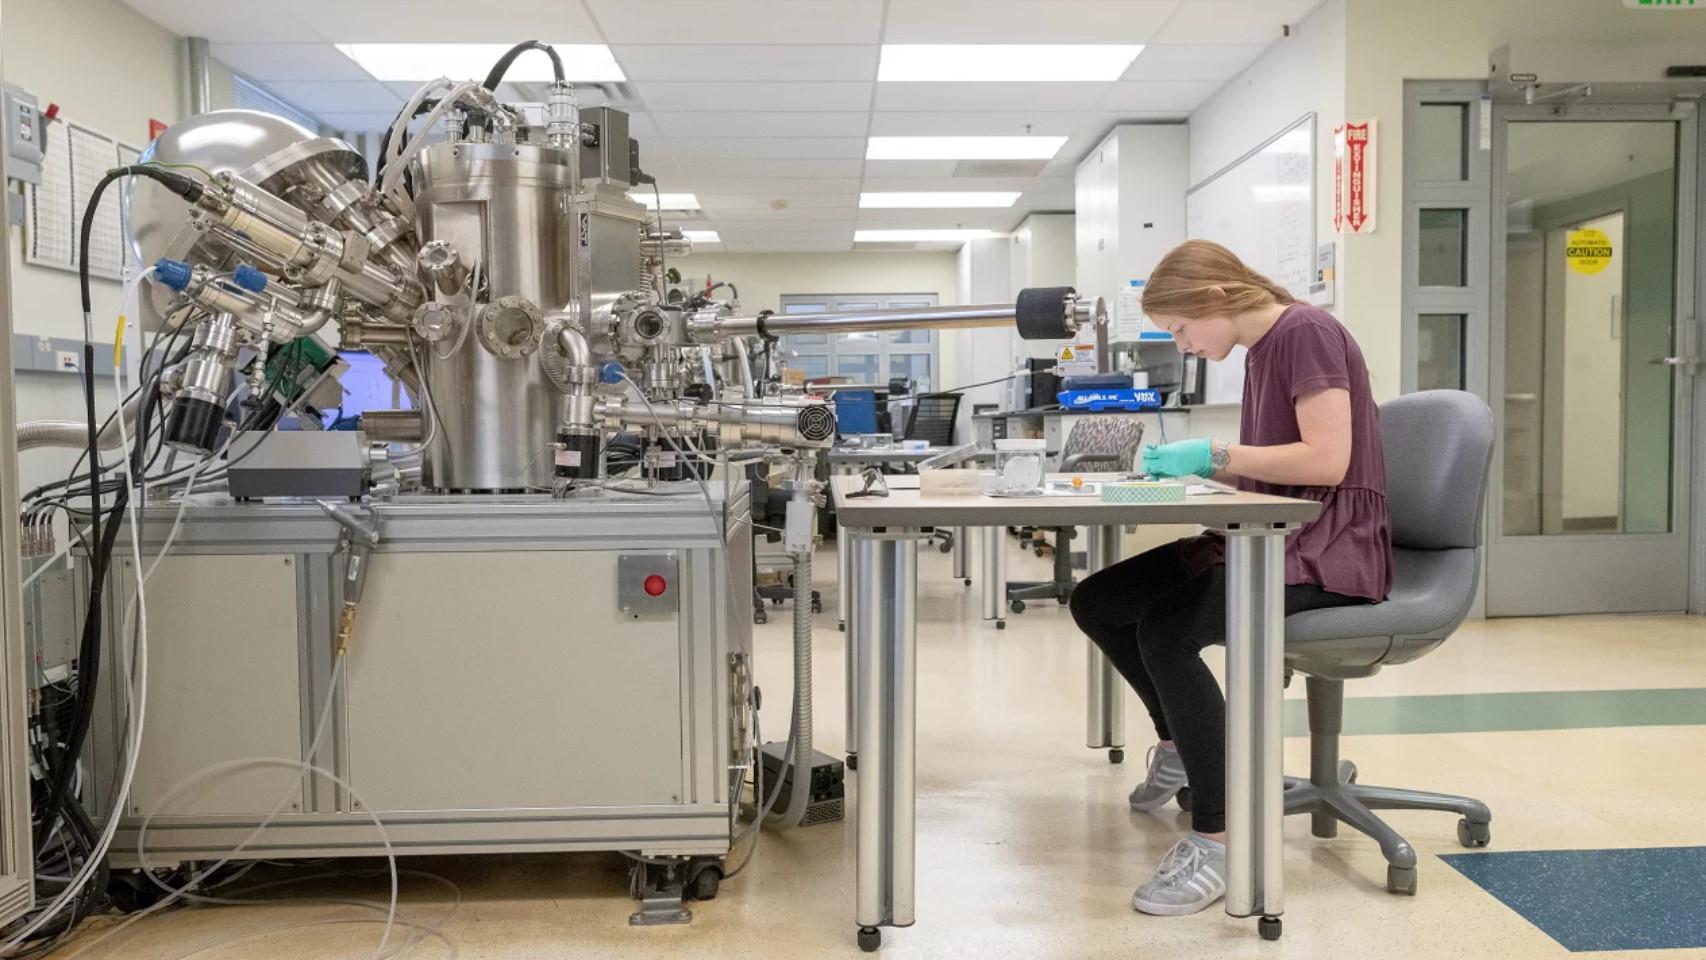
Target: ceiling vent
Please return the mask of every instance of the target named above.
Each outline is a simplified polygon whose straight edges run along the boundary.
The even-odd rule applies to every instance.
[[[1041,174],[1047,162],[1046,160],[962,160],[956,164],[952,176],[957,177],[997,177],[1001,178],[1032,177]]]

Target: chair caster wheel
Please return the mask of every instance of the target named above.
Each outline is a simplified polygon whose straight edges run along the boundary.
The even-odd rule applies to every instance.
[[[1338,777],[1340,782],[1346,784],[1355,784],[1357,781],[1358,769],[1355,763],[1349,760],[1341,760],[1338,769]]]
[[[1276,941],[1281,938],[1282,928],[1282,922],[1279,917],[1263,916],[1258,920],[1258,930],[1261,937],[1267,941]]]
[[[1021,600],[1012,600],[1009,605],[1011,612],[1015,614],[1022,614],[1026,608],[1026,604]]]
[[[963,584],[969,587],[972,583],[972,578],[963,578]]]
[[[1417,871],[1415,867],[1401,867],[1393,865],[1388,865],[1387,890],[1392,893],[1409,896],[1415,896],[1417,888]]]
[[[1477,848],[1487,846],[1490,842],[1490,823],[1475,823],[1464,818],[1459,820],[1457,830],[1459,843],[1466,848]]]
[[[1108,759],[1110,764],[1118,764],[1123,763],[1124,757],[1124,751],[1120,748],[1111,748],[1108,752]]]
[[[875,927],[860,927],[857,936],[857,942],[861,951],[868,953],[877,951],[881,944],[881,931]]]
[[[838,632],[846,632],[846,621],[838,621]]]
[[[1033,549],[1034,554],[1037,558],[1041,558],[1045,556],[1045,551],[1042,547],[1038,547]]]
[[[1192,800],[1192,794],[1189,786],[1182,786],[1176,795],[1175,800],[1181,811],[1190,812]]]
[[[941,543],[938,548],[940,553],[945,554],[949,554],[953,552],[955,546],[951,543]]]
[[[756,610],[753,617],[754,623],[759,625],[766,624],[769,618],[766,612],[762,610]]]
[[[721,867],[707,866],[694,875],[688,886],[693,900],[706,901],[715,899],[718,894],[723,874]]]
[[[998,620],[996,623],[996,628],[999,630],[1005,630],[1007,623],[1005,620]]]
[[[848,754],[845,760],[845,768],[850,771],[857,771],[858,760],[857,754]]]

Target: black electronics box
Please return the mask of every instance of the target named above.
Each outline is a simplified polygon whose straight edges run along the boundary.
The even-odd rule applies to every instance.
[[[810,772],[810,789],[808,805],[801,826],[841,821],[845,816],[845,775],[843,762],[814,749]],[[781,786],[771,813],[779,813],[787,809],[794,786],[790,765],[783,764],[786,742],[765,743],[761,753],[764,775],[762,784],[766,800],[780,779]]]

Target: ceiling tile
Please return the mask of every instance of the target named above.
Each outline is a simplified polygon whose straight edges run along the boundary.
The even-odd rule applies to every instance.
[[[774,158],[862,158],[866,147],[866,138],[763,137],[745,138],[728,137],[714,138],[664,138],[658,140],[656,147],[672,155],[691,156]]]
[[[200,36],[214,42],[234,41],[314,42],[325,38],[287,11],[279,10],[274,0],[221,0],[216,16],[209,16],[206,0],[123,0],[126,4],[150,20],[182,36]]]
[[[858,178],[863,174],[864,160],[845,158],[812,159],[808,158],[768,159],[693,156],[681,159],[684,175],[708,178]]]
[[[1001,83],[904,82],[878,84],[875,109],[879,111],[961,111],[1087,110],[1095,108],[1110,84],[1077,82]]]
[[[997,209],[919,210],[896,209],[859,210],[857,225],[862,228],[915,229],[982,229],[1004,231],[1023,215],[1010,208]]]
[[[1193,44],[1264,45],[1276,42],[1282,38],[1282,27],[1302,19],[1317,5],[1318,0],[1184,0],[1178,11],[1154,39],[1157,44]]]
[[[308,112],[381,113],[388,111],[394,115],[405,104],[383,84],[369,80],[359,82],[313,83],[274,81],[267,84],[268,89],[284,100]]]
[[[870,132],[872,136],[975,135],[1075,135],[1094,131],[1102,125],[1102,114],[1087,111],[973,112],[939,112],[898,110],[873,112]]]
[[[379,133],[389,126],[394,117],[394,113],[353,113],[320,111],[316,113],[318,119],[331,128],[351,134],[360,133]]]
[[[1027,195],[1036,191],[1063,190],[1070,192],[1072,185],[1071,178],[1011,177],[954,177],[951,170],[940,175],[929,177],[865,177],[862,189],[866,191],[931,191],[954,190],[983,191],[1018,191]]]
[[[656,111],[704,110],[710,111],[868,111],[874,84],[867,82],[668,82],[654,81],[635,84],[638,95],[649,109]]]
[[[611,50],[630,81],[679,81],[697,83],[727,81],[874,81],[877,69],[878,49],[875,44],[853,45],[766,45],[689,43],[666,45],[614,45]]]
[[[261,82],[314,80],[327,82],[371,80],[371,76],[328,42],[308,43],[210,43],[210,55],[242,75]]]
[[[883,38],[888,43],[1142,43],[1150,40],[1179,5],[1177,0],[958,0],[891,0]]]
[[[726,241],[722,248],[731,253],[771,253],[776,252],[799,253],[840,253],[851,252],[853,248],[851,230],[843,231],[839,239],[829,236],[818,238],[793,238],[784,243],[770,238],[760,237],[730,241]]]
[[[661,134],[670,137],[860,137],[866,133],[867,114],[862,112],[817,113],[805,112],[671,112],[655,111],[651,114]]]
[[[941,178],[951,176],[959,161],[954,160],[885,160],[865,160],[865,175],[868,182],[873,178]]]
[[[577,0],[505,0],[489,9],[474,8],[465,0],[353,0],[281,0],[268,7],[286,7],[325,39],[337,42],[398,42],[417,41],[516,42],[534,37],[549,43],[603,43],[591,18]],[[207,17],[204,11],[203,20],[227,18],[226,4],[221,0],[219,17]]]
[[[1176,111],[1181,118],[1211,96],[1221,85],[1223,81],[1123,81],[1114,84],[1100,104],[1102,110],[1117,111],[1129,110],[1157,112]]]
[[[1228,44],[1200,45],[1152,45],[1145,48],[1121,79],[1129,81],[1146,80],[1225,80],[1234,76],[1255,61],[1268,47],[1260,44]]]
[[[859,180],[855,178],[836,179],[786,178],[740,179],[689,178],[678,189],[708,196],[754,195],[765,198],[793,195],[816,194],[856,194],[859,189]]]
[[[543,85],[527,83],[516,84],[504,83],[497,88],[498,98],[507,103],[542,103],[547,95]],[[605,85],[577,84],[575,90],[578,105],[582,108],[612,105],[628,109],[631,104],[605,95]],[[401,102],[407,102],[421,87],[422,83],[394,81],[383,84],[397,96]],[[617,85],[610,85],[611,89],[621,90]],[[457,79],[478,79],[474,78],[452,78]]]
[[[782,44],[837,44],[878,42],[883,0],[648,0],[585,0],[608,44],[749,44],[755,39]]]
[[[734,216],[738,219],[792,219],[813,218],[849,219],[857,208],[858,194],[849,190],[832,193],[795,193],[729,194],[698,191],[697,196],[707,216],[714,218]]]
[[[630,138],[640,140],[642,148],[642,156],[644,156],[644,146],[647,141],[655,139],[658,135],[657,127],[648,113],[629,113],[628,118]]]

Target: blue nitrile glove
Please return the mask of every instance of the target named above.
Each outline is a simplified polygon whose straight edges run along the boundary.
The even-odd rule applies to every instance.
[[[1142,452],[1142,461],[1145,472],[1155,478],[1183,477],[1192,475],[1205,478],[1211,477],[1214,471],[1212,460],[1212,448],[1210,439],[1192,439],[1163,445],[1147,445]]]

